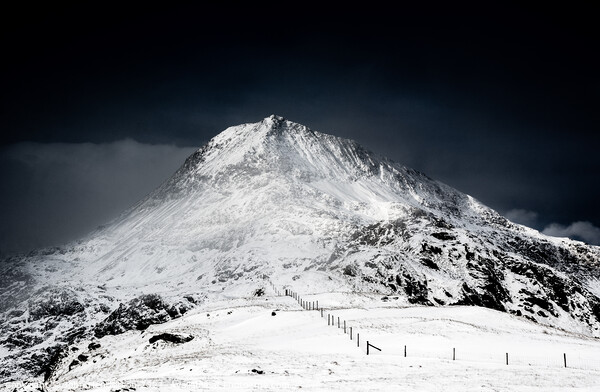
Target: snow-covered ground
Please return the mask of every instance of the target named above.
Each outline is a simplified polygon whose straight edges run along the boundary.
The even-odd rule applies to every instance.
[[[0,319],[0,380],[33,379],[46,371],[61,350],[71,350],[47,388],[54,391],[117,390],[130,385],[139,390],[280,390],[284,389],[351,390],[391,390],[409,386],[413,390],[562,390],[573,388],[600,390],[600,340],[600,317],[599,278],[600,248],[569,240],[552,238],[511,222],[469,196],[414,171],[372,153],[352,141],[316,132],[275,115],[258,122],[229,128],[191,155],[172,178],[113,222],[68,245],[0,261]],[[101,338],[99,350],[88,350],[89,340],[108,319],[133,323],[118,333],[135,327],[136,317],[118,309],[139,309],[142,295],[160,295],[162,304],[143,311],[164,316],[171,305],[183,310],[201,303],[183,317],[139,332]],[[321,303],[328,313],[302,310],[292,298],[273,296],[248,298],[267,278],[306,294],[303,299]],[[183,344],[149,344],[148,339],[161,331],[194,335],[194,340]],[[326,323],[329,314],[347,323],[347,332]],[[383,350],[365,356],[366,340]],[[468,304],[488,307],[418,307],[414,304],[443,306]],[[362,339],[360,348],[349,337],[349,328]],[[4,384],[0,388],[12,391],[16,384]]]
[[[264,297],[231,299],[208,303],[179,319],[160,325],[154,325],[144,332],[132,331],[116,336],[107,336],[99,340],[100,348],[91,352],[84,341],[72,355],[89,354],[89,360],[68,370],[71,358],[66,359],[57,374],[59,379],[46,387],[48,391],[115,391],[133,387],[137,391],[257,390],[264,391],[301,390],[335,390],[488,391],[600,391],[600,341],[539,325],[504,313],[477,307],[404,307],[392,300],[383,303],[379,298],[354,294],[321,294],[303,297],[308,302],[319,300],[324,312],[303,310],[292,297],[276,296],[271,289]],[[149,338],[161,332],[195,336],[192,341],[180,344],[158,342],[150,345]],[[372,350],[366,355],[366,340],[383,351]],[[335,318],[335,325],[328,327],[327,314]],[[11,390],[19,384],[5,384],[3,390]],[[356,334],[360,334],[360,347],[357,346]],[[565,352],[567,356],[567,369],[563,365]],[[508,351],[510,365],[505,365]],[[343,319],[348,327],[344,334]],[[354,328],[350,341],[350,326]],[[456,360],[451,359],[456,348]],[[336,327],[339,316],[341,328]]]

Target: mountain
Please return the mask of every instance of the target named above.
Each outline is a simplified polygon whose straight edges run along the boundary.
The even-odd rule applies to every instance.
[[[366,150],[355,142],[314,131],[275,115],[258,122],[228,128],[195,152],[169,180],[113,222],[68,245],[4,259],[0,264],[0,357],[7,365],[0,369],[0,379],[7,380],[39,376],[48,379],[73,344],[169,321],[204,303],[221,298],[240,298],[259,294],[269,282],[304,293],[335,292],[378,293],[382,301],[394,301],[400,306],[474,305],[493,309],[588,336],[600,338],[600,248],[570,240],[548,237],[532,229],[511,222],[477,200],[431,178]]]

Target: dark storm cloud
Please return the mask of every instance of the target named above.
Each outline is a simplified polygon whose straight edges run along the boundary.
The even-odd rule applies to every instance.
[[[287,12],[274,8],[235,9],[188,5],[169,8],[97,8],[92,13],[77,6],[50,6],[11,15],[0,25],[6,61],[2,63],[1,124],[3,146],[26,141],[109,144],[129,137],[145,144],[198,146],[228,126],[255,121],[274,113],[321,131],[356,140],[370,149],[429,175],[473,196],[501,212],[519,209],[538,212],[535,228],[540,230],[555,222],[567,226],[583,220],[600,227],[600,211],[594,206],[600,197],[599,118],[596,111],[600,103],[599,63],[594,38],[595,14],[586,9],[509,7],[488,2],[460,10],[458,6],[405,6],[394,10],[382,8],[340,9],[306,5]],[[12,163],[2,174],[14,179],[17,172],[28,183],[33,185],[35,172]],[[30,207],[20,209],[26,221],[35,221]],[[99,201],[96,211],[107,209],[112,203]],[[80,188],[73,176],[70,188]],[[110,193],[94,199],[109,200]],[[148,188],[139,181],[131,185]],[[57,172],[68,168],[54,165]]]
[[[25,251],[40,247],[64,243],[80,236],[107,222],[138,201],[168,178],[195,149],[168,145],[149,145],[130,140],[122,140],[110,143],[100,144],[85,143],[81,144],[54,143],[50,144],[22,143],[0,150],[0,190],[3,201],[0,205],[0,252]]]
[[[574,222],[567,226],[554,223],[547,226],[543,231],[543,233],[551,236],[562,237],[568,237],[577,239],[589,243],[589,244],[600,245],[600,229],[589,222],[584,222],[580,221],[578,222]]]
[[[600,228],[595,226],[591,222],[585,221],[577,221],[566,225],[555,223],[546,224],[540,231],[544,234],[556,237],[566,237],[582,241],[594,245],[600,245]],[[502,214],[507,218],[513,222],[534,228],[540,228],[538,221],[539,213],[523,209],[513,209]]]
[[[511,221],[520,224],[530,227],[534,227],[537,225],[538,213],[532,211],[521,209],[513,209],[504,213],[504,216]]]

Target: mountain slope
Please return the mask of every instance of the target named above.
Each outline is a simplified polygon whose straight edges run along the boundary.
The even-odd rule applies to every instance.
[[[56,371],[53,382],[45,385],[47,391],[74,392],[84,391],[106,392],[126,389],[140,391],[227,391],[237,390],[284,391],[288,390],[367,391],[389,390],[391,384],[397,389],[416,391],[563,391],[567,390],[596,391],[600,385],[600,340],[583,338],[500,312],[478,307],[438,307],[398,308],[365,295],[346,294],[321,294],[305,299],[318,301],[325,309],[323,317],[316,311],[304,311],[291,297],[275,296],[271,289],[262,298],[217,301],[203,305],[179,319],[151,327],[142,333],[132,331],[116,336],[108,336],[90,348],[86,341],[76,344]],[[162,341],[152,342],[152,338],[164,333],[195,337],[190,341],[178,344]],[[342,318],[353,330],[353,340],[349,339],[349,330],[328,326],[329,313]],[[353,307],[338,309],[329,307],[336,302],[355,303]],[[383,350],[366,353],[366,340]],[[509,353],[510,365],[506,365],[505,353]],[[568,368],[563,367],[566,353]]]
[[[306,292],[371,292],[398,298],[399,304],[446,305],[478,305],[508,312],[542,323],[600,338],[600,284],[599,275],[600,249],[570,240],[547,237],[526,227],[512,223],[468,195],[372,153],[352,141],[317,132],[274,115],[258,122],[228,128],[190,156],[173,177],[118,219],[81,240],[58,249],[49,249],[4,261],[0,285],[2,356],[24,370],[21,374],[8,366],[2,376],[6,378],[39,372],[69,344],[92,337],[174,319],[201,302],[226,297],[248,296],[268,280]]]

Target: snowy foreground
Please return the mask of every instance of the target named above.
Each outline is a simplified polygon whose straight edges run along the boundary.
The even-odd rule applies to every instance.
[[[266,296],[246,299],[231,299],[206,304],[178,319],[161,325],[154,325],[144,332],[132,331],[116,336],[107,336],[99,340],[100,348],[90,352],[86,341],[72,357],[85,352],[90,359],[69,371],[66,365],[58,372],[59,380],[45,387],[47,391],[149,391],[248,390],[267,391],[304,390],[351,391],[380,390],[443,391],[600,391],[600,340],[576,335],[536,324],[504,313],[477,307],[403,307],[392,298],[386,302],[379,297],[353,294],[319,294],[302,298],[311,303],[318,300],[324,312],[303,309],[293,298],[274,295],[273,290],[268,290]],[[162,332],[195,336],[189,343],[176,344],[163,342],[149,343],[149,338]],[[8,383],[0,387],[4,390],[35,390],[39,384]],[[383,351],[372,350],[366,355],[366,340]],[[356,334],[360,334],[360,347],[357,346]],[[563,365],[565,352],[567,356],[567,369]],[[328,314],[335,323],[328,326]],[[350,341],[350,325],[354,333]],[[506,366],[506,352],[510,362]]]

